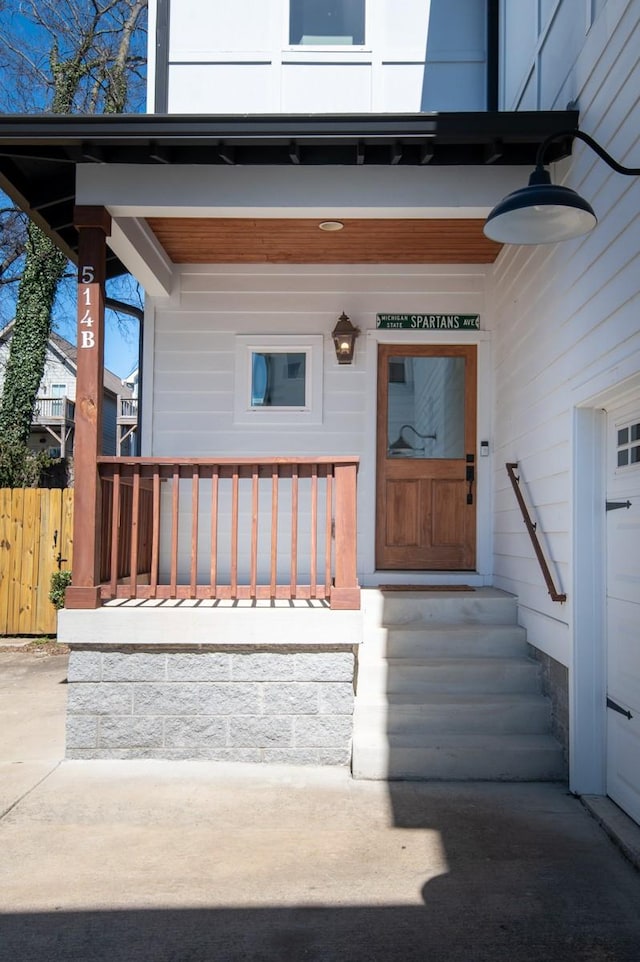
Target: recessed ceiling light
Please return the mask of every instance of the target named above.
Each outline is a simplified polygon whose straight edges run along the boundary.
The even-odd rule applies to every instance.
[[[319,229],[329,232],[342,230],[344,227],[344,223],[337,221],[326,221],[319,223]]]

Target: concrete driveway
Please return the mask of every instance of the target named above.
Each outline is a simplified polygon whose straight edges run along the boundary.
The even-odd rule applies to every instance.
[[[201,762],[61,762],[66,658],[0,653],[0,710],[2,801],[0,828],[0,960],[210,962],[311,960],[315,962],[418,962],[637,962],[640,957],[640,876],[579,802],[558,784],[354,783],[345,771],[221,765]]]

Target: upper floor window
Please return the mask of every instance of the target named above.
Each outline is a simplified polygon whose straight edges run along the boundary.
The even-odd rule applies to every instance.
[[[289,42],[293,45],[344,45],[355,46],[364,44],[365,28],[365,0],[290,0]]]

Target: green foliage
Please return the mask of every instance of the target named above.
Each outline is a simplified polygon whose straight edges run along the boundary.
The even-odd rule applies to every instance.
[[[52,310],[57,288],[66,266],[66,257],[41,230],[31,223],[28,229],[25,267],[20,286],[10,352],[6,368],[3,392],[0,404],[0,487],[22,487],[37,484],[42,470],[51,462],[46,456],[31,453],[27,447],[38,389],[44,369],[47,344],[51,329]]]
[[[54,462],[45,452],[34,452],[29,450],[26,444],[22,443],[11,437],[0,437],[0,488],[15,488],[49,486],[43,483],[43,475],[47,473]]]
[[[56,609],[60,609],[64,607],[65,590],[71,583],[72,579],[72,575],[70,571],[63,570],[55,572],[51,575],[49,599]]]
[[[7,101],[13,103],[16,90],[22,97],[21,112],[29,112],[28,103],[58,115],[123,112],[129,105],[129,81],[135,86],[144,60],[144,35],[147,0],[26,0],[22,0],[13,17],[0,1],[0,105],[5,110]],[[15,319],[0,408],[0,486],[19,487],[36,484],[43,466],[42,456],[29,453],[27,446],[39,386],[43,375],[56,292],[67,267],[67,258],[33,222],[27,228],[23,271],[17,296]],[[20,261],[22,233],[12,234],[6,255],[7,240],[0,236],[0,273]]]

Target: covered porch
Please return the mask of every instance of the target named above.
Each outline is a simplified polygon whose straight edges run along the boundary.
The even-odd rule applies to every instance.
[[[569,154],[576,112],[548,113],[297,118],[116,118],[31,120],[4,169],[6,180],[18,168],[35,180],[31,215],[55,237],[78,264],[78,360],[73,581],[60,616],[60,635],[72,648],[67,752],[73,757],[188,757],[349,764],[361,643],[380,656],[372,671],[383,689],[385,622],[378,586],[392,577],[375,559],[376,499],[376,439],[389,429],[376,393],[379,346],[398,343],[411,371],[413,331],[376,331],[376,312],[419,311],[484,315],[486,276],[501,247],[482,236],[483,217],[499,196],[522,181],[522,165],[533,164],[538,143],[551,131],[568,130],[567,138],[554,144],[554,160]],[[146,290],[140,457],[105,457],[100,449],[105,283],[127,269]],[[479,377],[467,378],[467,392],[480,413],[465,414],[469,439],[455,458],[462,475],[450,486],[463,500],[446,515],[453,526],[473,515],[470,542],[475,543],[477,509],[480,551],[459,563],[460,570],[393,572],[400,581],[489,585],[492,569],[490,534],[491,480],[486,464],[472,493],[465,459],[491,430],[489,331],[478,328],[428,335],[437,355],[454,345],[466,373],[477,352]],[[274,339],[307,358],[310,396],[299,410],[259,415],[238,405],[238,385],[246,390],[248,349],[275,350]],[[338,365],[329,332],[342,310],[362,329],[353,367]],[[401,496],[395,499],[396,530],[403,539],[416,518]],[[344,230],[324,233],[318,225],[338,221]],[[372,588],[370,611],[362,604],[364,583]],[[418,505],[425,481],[410,479]],[[49,204],[35,199],[44,183],[49,184]]]

